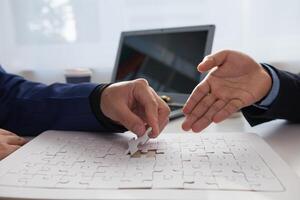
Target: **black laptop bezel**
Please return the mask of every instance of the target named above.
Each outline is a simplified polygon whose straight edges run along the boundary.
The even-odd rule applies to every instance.
[[[112,82],[116,82],[116,78],[119,64],[120,60],[121,53],[124,40],[125,37],[130,36],[147,35],[151,34],[172,33],[188,32],[203,31],[207,31],[207,39],[206,41],[204,55],[207,55],[211,53],[213,42],[215,30],[215,25],[202,25],[198,26],[192,26],[184,27],[170,28],[154,29],[148,30],[128,31],[122,32],[121,34],[117,52],[116,58],[112,75],[111,80]],[[200,81],[200,76],[199,79]]]

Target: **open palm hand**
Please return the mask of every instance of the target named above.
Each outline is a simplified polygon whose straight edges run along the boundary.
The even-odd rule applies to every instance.
[[[250,57],[242,53],[228,50],[224,50],[212,55],[206,57],[198,66],[198,70],[202,72],[211,70],[203,81],[195,88],[183,109],[186,118],[182,126],[183,129],[187,131],[191,129],[195,132],[199,132],[208,126],[212,122],[220,122],[227,118],[232,114],[244,107],[252,104],[260,100],[267,94],[271,87],[272,83],[271,77],[268,74],[261,66]]]

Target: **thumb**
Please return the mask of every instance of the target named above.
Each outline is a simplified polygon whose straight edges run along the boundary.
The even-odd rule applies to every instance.
[[[138,136],[142,136],[145,133],[146,129],[145,124],[142,119],[132,112],[126,104],[123,104],[119,106],[119,109],[116,121],[117,121],[127,128],[128,130],[133,132],[134,133]]]
[[[199,64],[197,68],[199,72],[204,72],[209,70],[215,67],[223,65],[226,61],[228,55],[230,51],[228,50],[224,50],[219,52],[218,52],[205,57],[201,63]]]

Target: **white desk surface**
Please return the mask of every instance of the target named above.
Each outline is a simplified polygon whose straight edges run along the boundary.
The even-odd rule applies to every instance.
[[[212,124],[207,128],[203,131],[197,134],[209,134],[209,132],[250,132],[255,133],[262,137],[280,156],[297,174],[300,178],[300,124],[292,124],[283,120],[276,120],[258,125],[252,128],[240,113],[236,118],[230,118],[218,124]],[[185,132],[181,129],[181,125],[184,119],[185,118],[177,118],[179,119],[172,120],[164,130],[162,134],[165,133],[183,133]]]
[[[206,129],[202,132],[197,134],[209,134],[209,132],[225,132],[224,135],[227,132],[249,132],[256,133],[263,138],[296,173],[300,179],[300,124],[292,124],[287,122],[283,120],[277,120],[259,125],[254,127],[250,127],[248,123],[240,113],[240,116],[233,118],[228,119],[221,123],[217,124],[212,124]],[[226,199],[257,199],[257,197],[264,199],[274,199],[267,196],[265,196],[260,193],[248,193],[247,196],[241,193],[237,192],[233,193],[216,193],[212,192],[202,191],[201,196],[208,199],[220,199],[219,197]],[[172,120],[164,130],[162,134],[171,134],[177,133],[184,134],[185,132],[181,129],[181,125],[184,119],[185,118],[181,118],[174,120]],[[290,195],[289,197],[292,199],[298,199],[299,193],[294,191],[299,191],[296,185],[293,189],[293,193],[291,194],[282,194],[285,195]],[[138,190],[135,190],[134,193],[129,193],[133,191],[131,191],[124,196],[124,193],[120,194],[126,198],[131,198],[132,196],[139,195],[144,196],[144,194],[140,194]],[[178,190],[173,192],[177,198],[181,198],[182,194],[186,195],[186,193],[182,193]],[[71,192],[69,191],[63,191],[62,195],[70,195],[65,192]],[[185,198],[194,197],[191,193],[190,196],[185,196]],[[273,198],[276,199],[288,199],[284,197],[285,198]],[[100,196],[104,196],[102,191]],[[111,193],[105,195],[111,196]],[[18,195],[22,196],[23,192]],[[15,189],[11,191],[15,193]],[[170,194],[162,194],[167,196]],[[57,192],[62,192],[58,190]],[[70,196],[74,195],[72,193]],[[95,195],[94,193],[91,195]],[[58,193],[54,194],[57,195]]]

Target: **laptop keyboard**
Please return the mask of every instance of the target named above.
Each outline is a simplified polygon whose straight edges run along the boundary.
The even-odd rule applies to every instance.
[[[126,154],[128,137],[93,134],[79,134],[73,135],[69,133],[57,134],[53,133],[43,134],[29,143],[36,143],[35,148],[24,148],[24,155],[18,164],[0,174],[0,185],[19,187],[50,188],[63,189],[195,189],[263,191],[280,191],[284,190],[279,180],[262,158],[251,146],[249,141],[221,135],[208,134],[166,134],[159,138],[150,140],[144,145],[139,147],[140,151],[132,156]]]

